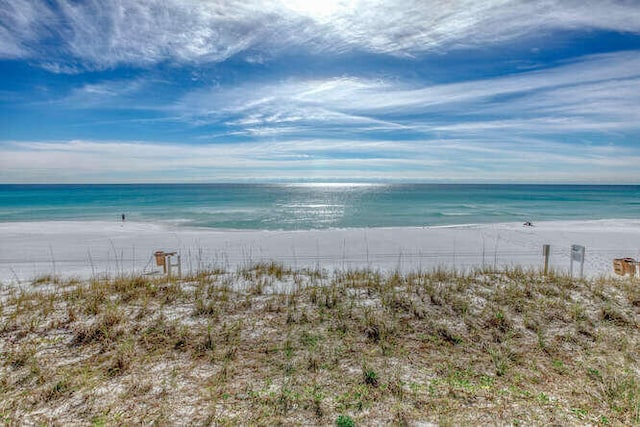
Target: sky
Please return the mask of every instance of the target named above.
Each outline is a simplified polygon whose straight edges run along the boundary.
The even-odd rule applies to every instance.
[[[74,183],[352,181],[640,184],[640,0],[82,0],[0,0],[0,183]]]

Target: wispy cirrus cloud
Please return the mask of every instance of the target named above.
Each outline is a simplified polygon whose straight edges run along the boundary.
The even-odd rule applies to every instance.
[[[67,109],[133,109],[153,111],[155,121],[184,122],[196,127],[215,127],[214,132],[205,132],[197,138],[233,136],[263,137],[280,136],[328,136],[332,134],[386,132],[414,133],[437,132],[464,133],[514,131],[541,133],[608,131],[638,129],[640,124],[640,50],[581,57],[555,67],[490,78],[455,83],[418,85],[396,79],[390,80],[348,77],[305,79],[297,78],[193,90],[175,100],[163,104],[156,101],[166,82],[147,78],[122,79],[82,84],[59,99],[45,101]]]
[[[32,57],[38,49],[36,45],[49,36],[54,13],[44,2],[25,0],[1,0],[0,5],[0,58],[12,58]]]
[[[631,51],[612,54],[587,56],[556,67],[487,79],[474,80],[457,83],[415,86],[400,82],[344,77],[319,80],[288,80],[264,84],[253,83],[239,86],[192,91],[168,109],[174,113],[198,125],[217,124],[236,134],[288,134],[326,133],[334,129],[344,132],[458,132],[519,131],[533,133],[579,132],[640,129],[640,51]]]
[[[265,181],[271,175],[277,180],[332,180],[339,179],[478,182],[487,181],[539,182],[627,182],[640,160],[640,148],[627,149],[625,156],[619,156],[619,147],[585,147],[578,152],[568,147],[540,140],[518,140],[488,145],[486,139],[465,139],[405,141],[301,140],[282,142],[202,145],[190,145],[135,141],[99,141],[11,142],[0,144],[0,182],[96,182]],[[543,176],[539,173],[541,166],[548,169]],[[465,158],[464,164],[456,161],[461,157]]]
[[[80,86],[73,88],[69,93],[58,99],[54,100],[48,100],[45,102],[68,109],[105,108],[116,108],[121,109],[142,108],[142,106],[131,102],[125,102],[128,100],[133,100],[140,96],[142,91],[150,87],[152,82],[146,79],[134,79],[130,80],[112,80],[96,83],[86,83]]]
[[[161,62],[219,62],[240,54],[249,61],[260,62],[282,52],[298,49],[314,53],[363,51],[400,56],[411,56],[443,49],[482,46],[535,35],[546,30],[596,29],[640,34],[640,6],[634,2],[615,0],[588,2],[577,0],[450,0],[324,0],[320,2],[301,0],[228,0],[214,1],[192,0],[88,0],[84,1],[2,0],[0,4],[0,57],[9,58],[22,57],[37,60],[50,71],[73,72],[83,68],[107,68],[119,65],[149,66]]]

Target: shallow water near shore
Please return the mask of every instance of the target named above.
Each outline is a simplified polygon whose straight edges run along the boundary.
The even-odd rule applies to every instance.
[[[548,185],[368,184],[142,184],[118,185],[0,185],[0,222],[81,220],[119,221],[123,212],[128,220],[143,222],[164,222],[182,226],[227,229],[297,230],[335,228],[426,226],[560,220],[592,220],[613,218],[634,219],[640,217],[640,186]]]

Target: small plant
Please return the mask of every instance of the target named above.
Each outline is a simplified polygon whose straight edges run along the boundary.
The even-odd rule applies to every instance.
[[[314,385],[306,390],[309,396],[311,401],[311,405],[310,405],[314,412],[317,418],[322,418],[324,415],[324,411],[322,406],[322,402],[325,397],[324,393],[323,393],[321,388],[318,384],[314,384]]]
[[[616,307],[609,303],[608,303],[601,309],[601,316],[602,320],[613,323],[619,326],[626,326],[632,323],[623,312]]]
[[[215,338],[213,331],[213,326],[210,322],[207,327],[207,330],[203,338],[200,343],[195,346],[195,351],[196,355],[201,355],[207,352],[214,352],[216,348]]]
[[[365,366],[363,366],[363,380],[365,384],[370,386],[372,387],[376,387],[378,386],[379,382],[378,374],[372,369],[368,368]]]
[[[336,425],[339,427],[355,427],[355,422],[348,416],[344,415],[340,415],[336,420]]]
[[[7,351],[4,356],[4,360],[13,368],[19,368],[24,366],[34,358],[36,352],[36,348],[31,346],[22,346],[13,351]]]
[[[602,375],[598,369],[592,368],[588,368],[587,371],[587,376],[591,379],[595,381],[601,381],[602,377]]]
[[[537,401],[542,404],[546,404],[549,403],[550,399],[548,395],[543,392],[540,392],[536,397]]]
[[[391,379],[387,385],[387,389],[401,402],[404,397],[403,382],[398,372],[396,372]]]
[[[46,388],[42,391],[41,400],[46,402],[53,400],[58,399],[66,395],[70,392],[71,385],[69,379],[63,378],[55,383],[55,384]]]
[[[498,377],[503,376],[506,374],[508,367],[508,358],[503,349],[494,347],[488,348],[488,352],[494,364],[495,368],[495,372]]]
[[[284,343],[282,349],[287,359],[291,359],[295,353],[295,348],[292,342],[289,338],[287,338]]]
[[[193,313],[196,316],[209,316],[215,319],[218,317],[218,307],[215,300],[205,300],[202,298],[197,298]]]
[[[463,338],[453,332],[446,326],[441,326],[437,328],[438,335],[443,341],[455,345],[463,343]]]
[[[369,341],[374,342],[372,343],[377,343],[380,341],[381,333],[381,328],[379,325],[375,324],[369,324],[365,329],[365,333]]]
[[[320,364],[321,360],[319,356],[314,352],[309,352],[307,356],[307,369],[312,372],[317,372],[320,368]]]

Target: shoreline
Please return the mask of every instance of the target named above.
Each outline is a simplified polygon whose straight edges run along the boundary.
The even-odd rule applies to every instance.
[[[179,230],[203,230],[223,232],[304,232],[317,231],[379,229],[415,229],[480,227],[495,226],[522,226],[524,221],[479,222],[436,225],[379,226],[337,227],[307,228],[290,229],[284,228],[230,228],[186,225],[181,221],[168,220],[146,221],[127,220],[123,223],[119,220],[87,219],[89,220],[44,220],[22,221],[0,221],[0,231],[9,227],[34,225],[32,226],[55,225],[87,225],[87,224],[121,228],[129,226],[139,226],[153,228],[161,228],[168,231]],[[601,219],[549,220],[533,222],[533,228],[542,225],[599,225],[608,224],[613,226],[624,225],[631,225],[640,227],[640,219],[632,218],[599,218]]]
[[[329,270],[363,268],[407,271],[442,267],[450,269],[467,269],[484,266],[505,267],[542,268],[542,244],[551,244],[550,268],[563,272],[568,271],[570,245],[578,244],[586,247],[585,276],[612,275],[611,261],[615,258],[627,257],[640,258],[640,220],[624,219],[605,219],[601,220],[536,222],[532,228],[518,223],[469,224],[445,226],[360,228],[335,228],[304,230],[252,230],[173,226],[161,223],[138,222],[74,221],[0,222],[0,283],[25,282],[46,274],[83,278],[99,275],[136,274],[149,272],[151,255],[155,250],[178,251],[182,257],[183,272],[189,273],[208,268],[221,267],[231,269],[257,262],[274,261],[293,267],[317,267]]]

